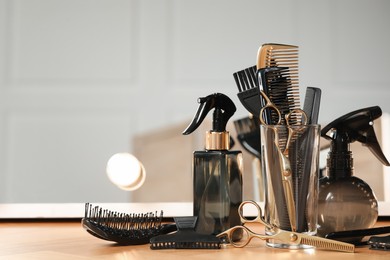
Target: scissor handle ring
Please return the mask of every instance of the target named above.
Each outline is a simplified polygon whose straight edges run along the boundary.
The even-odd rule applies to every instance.
[[[264,119],[264,115],[265,109],[270,109],[275,111],[278,115],[278,120],[276,124],[279,125],[281,122],[281,114],[279,110],[278,110],[276,106],[272,105],[268,105],[270,104],[267,105],[262,108],[261,107],[260,114],[260,120],[261,124],[268,125],[265,121]]]
[[[262,217],[262,211],[260,207],[255,201],[251,200],[247,200],[245,201],[244,201],[239,205],[238,212],[242,222],[256,222],[261,221],[259,222],[264,222],[263,218]],[[246,204],[250,204],[255,206],[258,212],[258,213],[255,219],[251,220],[248,220],[243,214],[243,208]]]
[[[260,116],[259,114],[261,124],[267,124],[264,119],[264,115],[265,109],[271,109],[277,112],[278,116],[278,120],[277,125],[279,125],[281,121],[281,114],[277,107],[274,105],[264,92],[265,91],[260,91],[260,94],[265,101],[265,106],[263,106],[260,110]]]
[[[236,226],[231,229],[228,237],[230,242],[234,247],[241,248],[246,246],[251,241],[252,237],[253,237],[248,229],[244,226]],[[234,233],[238,230],[241,230],[242,232],[241,236],[242,236],[239,240],[235,240],[234,237],[236,233]]]
[[[301,125],[307,125],[308,119],[306,114],[304,110],[297,108],[299,109],[294,109],[289,112],[289,113],[285,115],[286,124],[289,125],[290,125],[289,121],[292,114],[301,114],[303,117],[303,123],[302,121]]]

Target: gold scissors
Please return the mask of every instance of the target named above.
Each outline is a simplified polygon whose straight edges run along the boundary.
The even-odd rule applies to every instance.
[[[305,245],[316,247],[316,248],[330,250],[346,252],[354,252],[354,245],[347,243],[309,235],[290,231],[286,231],[272,226],[264,220],[260,206],[254,201],[249,200],[241,203],[238,210],[242,225],[235,226],[217,235],[218,238],[227,237],[229,243],[236,247],[243,248],[255,237],[259,238],[266,241],[273,240],[277,240],[284,244],[287,244],[292,246]],[[264,225],[272,234],[259,234],[252,231],[244,225],[247,223],[259,223]],[[257,216],[253,219],[247,219],[243,214],[243,208],[247,203],[255,206],[257,210]],[[235,239],[239,233],[242,238],[239,240]]]
[[[281,123],[282,117],[281,113],[277,107],[276,107],[262,89],[261,91],[260,89],[260,94],[264,100],[265,101],[265,105],[261,108],[260,113],[260,121],[262,124],[269,125],[270,123],[271,122],[266,122],[265,115],[266,109],[270,109],[276,112],[278,117],[278,119],[276,125],[280,125]],[[301,125],[307,125],[307,116],[304,110],[298,108],[296,109],[292,109],[289,113],[285,115],[286,124],[291,126],[290,118],[291,120],[292,115],[302,115],[303,119],[302,120]]]
[[[273,127],[275,134],[274,142],[277,148],[280,168],[281,168],[281,176],[283,188],[291,229],[292,231],[296,231],[296,210],[294,196],[292,177],[292,170],[290,161],[288,157],[289,155],[289,148],[293,140],[296,133],[305,128],[301,126],[307,125],[307,116],[305,112],[301,109],[292,109],[289,113],[285,115],[285,121],[287,126],[288,132],[287,140],[285,146],[284,150],[282,152],[281,146],[282,142],[281,142],[279,137],[280,135],[278,126]],[[267,124],[265,119],[266,115],[266,109],[270,109],[276,112],[278,116],[277,125],[281,125],[281,113],[278,108],[274,105],[263,91],[259,91],[261,95],[265,101],[265,104],[260,111],[260,122],[263,124]],[[290,125],[292,115],[295,115],[296,113],[298,118],[300,114],[302,118],[300,126]]]

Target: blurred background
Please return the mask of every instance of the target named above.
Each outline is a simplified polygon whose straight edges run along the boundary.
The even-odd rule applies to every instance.
[[[390,30],[390,2],[385,0],[348,0],[340,1],[284,0],[274,1],[252,0],[160,0],[0,0],[0,203],[60,203],[154,201],[191,201],[192,176],[191,169],[192,150],[203,148],[203,129],[190,137],[180,135],[197,109],[197,98],[219,91],[232,98],[238,109],[232,120],[249,115],[236,96],[237,90],[232,73],[256,64],[257,49],[265,42],[299,45],[300,91],[303,98],[307,86],[322,88],[320,120],[322,125],[353,110],[375,105],[380,106],[384,112],[390,112],[390,80],[388,76],[390,65]],[[129,152],[135,154],[144,163],[147,175],[145,185],[135,192],[121,190],[110,183],[105,172],[108,159],[117,152]],[[370,173],[372,177],[383,183],[380,173]],[[243,182],[252,183],[248,176]]]

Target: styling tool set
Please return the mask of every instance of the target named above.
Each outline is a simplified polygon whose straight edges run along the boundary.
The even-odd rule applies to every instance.
[[[237,95],[240,101],[250,114],[250,118],[258,118],[260,122],[256,127],[252,127],[252,122],[246,119],[236,123],[236,129],[245,129],[243,122],[249,123],[247,128],[253,131],[238,131],[238,138],[243,147],[256,147],[248,145],[256,139],[260,141],[257,145],[270,140],[263,140],[260,136],[259,125],[282,125],[287,127],[275,127],[274,140],[277,150],[277,154],[262,155],[271,160],[275,157],[280,161],[272,166],[282,174],[273,174],[270,181],[272,190],[275,197],[273,214],[277,214],[278,218],[271,215],[270,218],[279,220],[282,229],[301,232],[305,231],[305,216],[296,216],[305,211],[310,176],[304,175],[311,170],[303,168],[311,165],[302,163],[307,158],[299,158],[299,152],[289,154],[289,150],[313,149],[311,143],[297,140],[295,131],[304,131],[304,128],[300,129],[299,125],[317,124],[321,97],[321,89],[309,87],[306,92],[304,108],[300,109],[299,85],[298,46],[279,44],[264,44],[259,49],[257,55],[257,64],[248,68],[239,71],[233,74],[239,92]],[[259,148],[257,156],[261,156]]]
[[[312,248],[353,253],[356,245],[370,245],[371,249],[390,250],[390,227],[372,228],[377,216],[375,207],[371,207],[374,214],[364,224],[354,229],[349,227],[351,214],[365,214],[366,210],[359,210],[358,206],[365,206],[364,200],[355,205],[360,213],[342,212],[342,205],[357,202],[347,200],[360,191],[358,187],[348,187],[343,203],[326,201],[333,196],[326,196],[321,200],[321,189],[327,185],[332,189],[337,189],[341,179],[331,177],[337,173],[352,180],[352,155],[348,149],[348,144],[356,140],[367,145],[385,166],[390,164],[381,151],[372,126],[374,120],[381,116],[380,107],[372,107],[352,112],[334,121],[321,131],[318,123],[321,98],[321,88],[306,87],[303,107],[301,108],[299,85],[298,46],[282,44],[268,43],[260,46],[257,52],[256,64],[232,74],[238,90],[237,96],[243,106],[249,113],[247,117],[233,121],[238,141],[259,163],[258,167],[264,187],[259,187],[264,194],[264,214],[258,203],[252,200],[243,200],[243,152],[230,150],[235,143],[226,128],[228,121],[236,111],[236,106],[229,97],[221,93],[214,93],[198,99],[199,106],[191,122],[182,134],[187,135],[193,133],[202,123],[210,111],[212,111],[212,129],[206,132],[204,150],[194,152],[192,158],[193,191],[194,199],[193,216],[183,217],[173,217],[173,221],[163,220],[163,212],[136,214],[119,213],[86,203],[82,226],[90,235],[122,245],[150,244],[150,249],[220,249],[224,243],[241,248],[249,244],[253,238],[263,239],[268,247],[290,249]],[[328,157],[328,171],[335,173],[321,183],[319,176],[319,141],[321,136],[332,140],[331,151]],[[243,214],[245,205],[257,208],[256,217],[248,219]],[[346,220],[342,230],[336,229],[334,214]],[[257,233],[250,229],[258,223],[264,226],[264,233]],[[323,218],[330,216],[324,223],[317,220],[323,211]],[[327,135],[331,130],[338,131],[339,135]],[[341,209],[331,208],[335,205]]]

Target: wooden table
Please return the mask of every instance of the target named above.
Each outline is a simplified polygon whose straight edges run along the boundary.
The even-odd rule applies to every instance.
[[[85,259],[158,259],[162,260],[167,259],[183,259],[187,260],[192,259],[222,259],[227,260],[232,259],[236,260],[241,259],[313,259],[320,260],[341,259],[345,260],[352,259],[390,259],[390,251],[385,251],[371,250],[366,247],[357,247],[355,253],[346,253],[309,249],[311,250],[295,250],[275,249],[266,247],[264,241],[255,239],[246,248],[239,248],[227,247],[220,250],[150,250],[149,245],[133,246],[117,246],[109,242],[101,240],[90,235],[82,228],[79,221],[26,221],[8,222],[2,221],[0,224],[0,259],[14,260],[19,259],[27,260],[34,259],[44,259],[57,260],[68,259],[72,260]],[[378,222],[378,225],[383,226],[390,224],[390,220]]]

